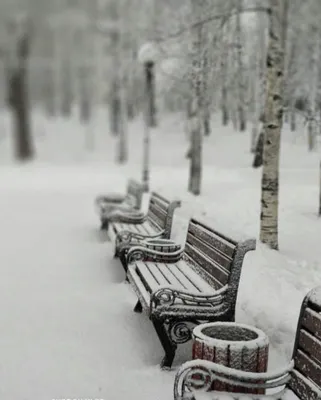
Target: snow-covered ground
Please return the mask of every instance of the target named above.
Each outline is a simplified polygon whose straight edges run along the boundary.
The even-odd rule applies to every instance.
[[[0,398],[20,400],[42,400],[58,398],[82,398],[150,400],[171,399],[175,371],[163,372],[157,367],[163,352],[151,325],[147,319],[132,312],[136,299],[129,285],[125,284],[123,271],[117,260],[113,260],[111,244],[102,241],[98,231],[98,220],[94,212],[93,201],[97,194],[106,191],[124,191],[127,176],[140,177],[141,146],[143,129],[139,121],[130,124],[130,160],[128,165],[121,167],[114,165],[116,140],[110,137],[104,113],[99,113],[95,126],[90,127],[96,138],[96,152],[84,152],[86,129],[73,120],[48,121],[38,113],[34,120],[38,157],[37,163],[22,167],[14,166],[10,159],[11,147],[8,116],[2,115],[0,119],[0,229],[2,240],[0,259],[1,278],[0,283],[0,355]],[[245,261],[240,286],[237,316],[239,322],[253,324],[267,332],[271,341],[270,368],[286,363],[290,358],[300,303],[309,289],[321,284],[321,221],[317,218],[319,170],[319,155],[307,153],[302,127],[295,135],[285,131],[282,147],[280,202],[280,252],[273,252],[258,244],[257,251],[248,254]],[[194,215],[228,234],[247,237],[258,237],[261,171],[251,169],[252,157],[249,153],[249,134],[234,133],[230,128],[223,128],[214,118],[212,137],[205,139],[203,195],[196,199],[187,193],[188,162],[185,158],[187,144],[180,115],[163,118],[160,128],[152,132],[153,160],[151,175],[152,188],[171,198],[180,197],[184,202],[175,219],[175,236],[181,241],[188,216]],[[176,362],[175,368],[185,359],[182,355]]]

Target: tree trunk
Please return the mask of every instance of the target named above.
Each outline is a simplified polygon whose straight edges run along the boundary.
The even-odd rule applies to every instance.
[[[221,61],[221,99],[222,121],[222,125],[226,127],[229,123],[230,118],[228,106],[228,75],[227,71],[228,61],[228,45],[229,41],[228,30],[223,28],[222,48]]]
[[[266,244],[273,249],[278,249],[278,227],[279,165],[280,143],[283,115],[284,70],[284,48],[282,45],[282,38],[283,4],[283,0],[270,0],[271,13],[270,14],[269,37],[267,60],[267,92],[265,110],[265,131],[263,155],[263,166],[261,188],[261,206],[260,229],[260,238],[261,242]]]
[[[244,71],[243,54],[242,37],[241,20],[241,16],[243,8],[243,0],[236,0],[236,7],[237,11],[236,20],[236,34],[237,56],[237,77],[238,99],[237,112],[239,125],[238,126],[241,132],[245,131],[247,126],[246,122],[245,99],[245,82]]]
[[[61,92],[62,99],[61,100],[61,114],[65,117],[70,117],[72,113],[73,94],[72,91],[72,77],[71,66],[70,66],[68,58],[67,57],[63,60],[62,64],[63,62],[61,73],[61,78],[62,83]]]
[[[46,65],[44,73],[45,77],[45,81],[43,84],[43,91],[42,95],[44,103],[46,113],[48,117],[52,117],[56,116],[55,92],[54,81],[54,73],[53,69],[50,65]]]
[[[263,60],[265,60],[266,56],[266,42],[265,35],[266,31],[265,22],[265,15],[258,15],[257,28],[258,32],[257,49],[255,53],[255,59],[256,73],[255,77],[254,98],[254,106],[253,121],[251,139],[251,152],[255,153],[256,149],[256,144],[258,140],[260,121],[262,110],[262,99],[264,102],[265,88],[265,72],[266,66]],[[263,146],[262,151],[263,153]]]
[[[30,35],[27,30],[17,36],[17,40],[14,44],[12,59],[9,68],[9,102],[12,112],[14,122],[15,154],[18,161],[26,161],[34,158],[34,148],[32,140],[30,121],[30,106],[28,96],[28,86],[27,82],[28,74],[28,62],[30,51]]]
[[[311,72],[309,80],[310,80],[308,108],[308,147],[309,151],[315,150],[316,144],[317,131],[316,114],[317,97],[318,93],[319,79],[319,68],[320,44],[319,30],[315,27],[313,30],[314,45],[312,48],[312,59]]]
[[[202,69],[204,65],[202,58],[202,48],[203,42],[202,27],[199,26],[193,29],[192,60],[191,82],[192,86],[192,107],[191,130],[191,146],[190,171],[188,189],[192,194],[197,195],[201,194],[202,164],[202,142],[203,138],[202,131],[202,123],[204,116],[204,84],[203,80],[204,76]],[[196,0],[192,0],[192,8],[194,11],[194,15],[200,18],[202,10],[202,5],[194,2]]]

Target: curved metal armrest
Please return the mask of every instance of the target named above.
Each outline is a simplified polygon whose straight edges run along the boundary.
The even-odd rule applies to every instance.
[[[183,255],[184,249],[180,248],[179,250],[171,252],[165,252],[153,250],[149,248],[139,245],[134,246],[128,251],[126,259],[128,264],[137,261],[151,261],[156,262],[173,263],[178,261]]]
[[[105,215],[104,216],[108,221],[113,222],[117,222],[133,224],[141,224],[146,221],[147,217],[147,215],[139,211],[129,210],[120,210],[116,209]]]
[[[280,388],[285,385],[290,379],[290,373],[295,365],[293,359],[286,368],[272,372],[261,373],[247,372],[220,365],[210,361],[200,360],[194,360],[185,363],[180,367],[175,377],[174,390],[174,400],[181,400],[188,397],[188,393],[199,391],[209,391],[215,381],[219,381],[228,384],[246,388],[259,389]],[[193,378],[197,375],[197,380]]]
[[[114,204],[121,203],[125,200],[127,196],[122,194],[114,193],[115,194],[111,193],[106,195],[101,195],[97,196],[95,200],[95,204],[99,207],[101,203],[109,203]]]
[[[101,207],[100,212],[101,216],[107,218],[108,218],[109,214],[118,211],[122,213],[131,213],[131,212],[135,213],[139,212],[138,210],[128,204],[124,202],[117,204],[108,204]]]
[[[133,239],[140,240],[152,239],[161,237],[164,233],[164,230],[162,230],[158,233],[153,235],[143,234],[138,233],[129,231],[130,230],[123,230],[118,233],[116,237],[116,243],[126,244],[130,244],[130,243]]]
[[[226,285],[214,293],[206,293],[192,292],[187,290],[177,289],[175,287],[165,286],[159,288],[151,294],[151,299],[150,304],[151,310],[159,305],[164,306],[173,306],[177,299],[181,302],[188,302],[188,304],[193,304],[196,306],[204,306],[208,305],[212,307],[222,307],[224,304],[225,295],[228,289],[228,285]]]

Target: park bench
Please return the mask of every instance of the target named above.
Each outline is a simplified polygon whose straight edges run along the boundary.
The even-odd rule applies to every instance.
[[[111,239],[115,244],[115,256],[119,256],[124,268],[127,269],[126,255],[129,249],[135,245],[144,243],[146,247],[157,248],[161,246],[169,251],[173,251],[173,246],[176,249],[180,247],[173,242],[169,240],[171,236],[174,212],[177,207],[180,207],[181,202],[176,200],[171,202],[158,193],[152,192],[149,198],[148,210],[146,214],[140,214],[130,215],[127,213],[116,213],[115,218],[111,217],[109,221],[109,235]]]
[[[246,372],[216,364],[210,361],[202,360],[195,360],[184,363],[176,374],[174,388],[174,400],[220,400],[223,394],[225,400],[241,400],[243,395],[247,400],[293,400],[297,399],[304,400],[321,400],[321,286],[307,293],[303,301],[298,321],[296,335],[291,364],[282,370],[264,373]],[[274,389],[274,393],[262,395],[232,393],[213,391],[206,391],[212,387],[214,381],[235,387],[249,389]],[[193,382],[196,372],[198,380]]]
[[[146,313],[153,324],[165,352],[165,356],[160,364],[164,368],[170,368],[175,356],[177,345],[187,342],[191,339],[192,326],[205,321],[235,321],[235,309],[242,266],[244,257],[247,252],[255,249],[257,243],[254,239],[238,242],[229,238],[193,218],[189,223],[185,245],[185,249],[169,253],[149,249],[139,246],[132,247],[128,252],[127,257],[128,269],[127,276],[138,298],[134,311]]]
[[[121,210],[140,210],[142,203],[143,196],[144,190],[144,185],[130,178],[127,184],[126,195],[116,194],[118,193],[109,193],[111,194],[97,196],[95,202],[96,208],[99,214],[101,221],[101,229],[108,229],[108,222],[106,216],[107,214],[116,209]]]

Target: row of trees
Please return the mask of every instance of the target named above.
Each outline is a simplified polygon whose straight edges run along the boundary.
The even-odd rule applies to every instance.
[[[36,6],[41,0],[30,0],[29,24],[16,24],[17,35],[9,35],[4,51],[10,92],[10,105],[17,118],[18,142],[22,144],[22,137],[29,138],[26,142],[31,143],[27,119],[18,107],[27,105],[25,78],[27,65],[30,65],[32,104],[45,104],[49,115],[69,115],[77,92],[81,116],[85,122],[92,118],[97,105],[107,102],[110,112],[110,131],[118,136],[119,144],[118,162],[122,163],[128,161],[127,134],[128,121],[144,109],[144,85],[142,69],[138,62],[137,51],[145,40],[153,41],[158,53],[156,68],[157,81],[162,83],[156,87],[157,106],[167,111],[179,111],[185,113],[190,139],[190,174],[188,190],[197,196],[201,192],[202,172],[202,148],[205,137],[211,133],[210,115],[214,112],[221,111],[223,125],[231,124],[240,132],[247,131],[251,124],[250,151],[255,151],[263,120],[264,128],[261,132],[261,145],[263,167],[262,186],[261,240],[274,248],[278,248],[277,232],[279,148],[283,121],[289,121],[292,130],[296,130],[296,116],[299,112],[306,117],[308,128],[307,142],[309,151],[315,150],[319,115],[321,111],[320,84],[320,28],[318,23],[321,7],[319,0],[215,0],[193,0],[184,2],[176,0],[157,1],[131,0],[69,0],[42,1],[41,13]],[[27,159],[32,155],[32,144],[22,152],[17,148],[17,156]],[[22,42],[33,48],[28,64],[29,51],[21,53]],[[94,139],[92,131],[87,140],[88,148],[94,148]],[[12,84],[14,73],[19,73],[21,86]],[[27,28],[21,36],[21,28],[31,25],[33,34]],[[151,115],[149,126],[156,123]],[[149,108],[155,114],[155,106]]]

